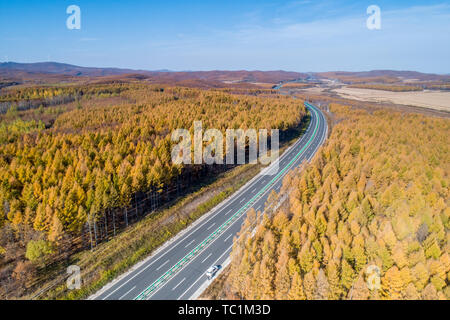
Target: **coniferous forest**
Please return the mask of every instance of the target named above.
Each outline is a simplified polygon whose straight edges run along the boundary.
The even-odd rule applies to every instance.
[[[330,110],[334,124],[330,138],[311,162],[287,177],[280,195],[271,194],[264,216],[251,212],[233,249],[230,273],[223,287],[223,293],[227,298],[261,299],[450,299],[450,261],[450,209],[449,205],[450,171],[450,125],[448,119],[436,118],[372,108],[360,109],[331,103]],[[274,206],[286,191],[290,196],[279,208]]]
[[[0,264],[2,281],[17,283],[23,286],[31,281],[34,269],[66,257],[79,249],[92,249],[100,242],[116,235],[120,230],[182,194],[188,186],[194,185],[204,177],[225,170],[219,166],[194,165],[184,166],[171,164],[171,134],[174,129],[183,128],[193,131],[193,121],[202,121],[203,129],[217,128],[225,135],[225,129],[232,128],[280,129],[281,134],[299,125],[306,113],[301,101],[271,94],[267,97],[261,98],[253,94],[237,95],[220,90],[205,90],[177,87],[162,87],[143,84],[114,83],[23,88],[6,90],[1,96],[2,104],[8,108],[0,116]]]
[[[169,319],[250,318],[281,319],[283,314],[302,316],[309,306],[315,315],[323,312],[320,305],[332,302],[331,312],[345,314],[337,309],[355,306],[354,300],[391,302],[397,300],[450,301],[450,1],[342,1],[310,0],[199,1],[1,1],[0,9],[0,300],[96,300],[109,304],[101,312],[114,310],[115,301],[147,301],[132,306],[146,308],[146,317],[162,313]],[[364,312],[388,316],[385,308],[369,308]],[[14,304],[12,315],[23,310]],[[415,310],[408,305],[402,312]]]

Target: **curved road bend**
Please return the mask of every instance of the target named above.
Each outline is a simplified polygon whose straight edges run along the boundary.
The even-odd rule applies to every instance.
[[[192,297],[197,290],[208,282],[205,272],[210,267],[214,265],[223,265],[228,258],[232,248],[234,236],[239,232],[248,210],[253,207],[256,211],[262,211],[268,196],[272,190],[279,191],[281,187],[283,177],[291,170],[297,167],[305,160],[309,161],[327,137],[327,123],[324,115],[320,109],[308,103],[304,103],[311,113],[310,124],[304,135],[282,154],[279,161],[279,168],[270,175],[259,175],[234,194],[218,209],[200,223],[193,226],[166,247],[144,261],[136,268],[121,277],[95,294],[91,299],[108,300],[133,300],[156,299],[165,300],[188,299]]]

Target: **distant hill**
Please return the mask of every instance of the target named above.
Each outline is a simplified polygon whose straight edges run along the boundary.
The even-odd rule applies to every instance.
[[[412,71],[378,70],[358,72],[350,72],[340,71],[332,72],[310,73],[289,72],[280,70],[274,71],[248,71],[244,70],[234,71],[217,70],[209,71],[187,71],[177,72],[164,69],[155,71],[112,68],[105,68],[83,67],[69,64],[52,62],[26,63],[6,62],[0,64],[0,78],[22,82],[28,80],[43,82],[62,80],[68,81],[76,79],[110,77],[125,77],[139,79],[147,79],[152,82],[173,83],[181,84],[187,81],[227,83],[231,84],[240,83],[278,83],[284,81],[311,78],[318,78],[339,79],[345,82],[356,82],[376,80],[415,79],[421,81],[450,81],[450,76],[446,75],[429,74]]]
[[[423,73],[414,71],[407,71],[385,70],[371,70],[373,71],[353,72],[347,72],[343,71],[329,72],[316,73],[317,77],[328,78],[335,78],[343,80],[347,80],[353,78],[393,78],[412,79],[416,79],[422,81],[436,81],[449,80],[450,82],[450,77],[447,75],[443,75]]]
[[[5,63],[0,63],[0,73],[8,72],[9,73],[17,71],[28,73],[51,74],[57,74],[75,76],[103,76],[133,73],[139,73],[143,72],[129,69],[109,68],[100,68],[82,67],[68,64],[53,62],[25,63],[7,62]]]
[[[281,81],[298,79],[307,76],[304,74],[295,72],[277,71],[247,71],[243,70],[239,71],[203,71],[199,72],[195,71],[178,72],[174,72],[167,70],[150,71],[114,68],[100,68],[84,67],[61,63],[53,62],[27,63],[5,62],[7,63],[0,63],[0,76],[8,78],[34,79],[48,75],[56,75],[76,77],[96,77],[120,75],[131,74],[138,74],[150,77],[154,80],[159,79],[163,81],[178,82],[188,80],[195,80],[235,82],[250,82],[277,83]]]

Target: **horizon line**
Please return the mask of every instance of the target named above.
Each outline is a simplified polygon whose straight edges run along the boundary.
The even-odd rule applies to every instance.
[[[250,72],[277,72],[298,73],[302,73],[306,74],[311,73],[328,73],[332,72],[336,73],[340,72],[357,73],[380,71],[410,72],[414,72],[433,75],[449,76],[450,72],[445,73],[426,72],[414,70],[408,70],[390,69],[386,68],[378,69],[366,70],[350,71],[342,69],[331,70],[325,71],[297,71],[278,69],[272,69],[268,70],[256,69],[251,70],[247,69],[220,69],[198,70],[175,70],[163,68],[153,70],[140,68],[136,69],[131,67],[116,67],[112,66],[106,67],[99,67],[83,66],[66,62],[50,61],[21,62],[18,61],[0,61],[0,64],[6,64],[10,63],[17,64],[26,64],[30,65],[35,64],[40,64],[51,63],[64,65],[68,65],[74,67],[82,68],[99,69],[110,69],[127,70],[139,72],[157,72],[184,73],[207,72],[212,72],[216,71],[221,72],[243,72],[241,71]]]

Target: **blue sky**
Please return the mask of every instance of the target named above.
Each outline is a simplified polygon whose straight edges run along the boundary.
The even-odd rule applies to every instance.
[[[183,70],[257,70],[330,71],[340,70],[353,71],[381,69],[412,70],[437,73],[450,73],[450,1],[381,0],[361,1],[328,0],[268,1],[263,0],[165,1],[92,1],[0,0],[0,61],[36,62],[49,60],[85,66],[114,67],[154,70],[160,69]],[[70,30],[66,28],[66,8],[73,4],[81,7],[81,30]],[[367,7],[374,4],[381,8],[381,30],[370,30],[366,29]]]

